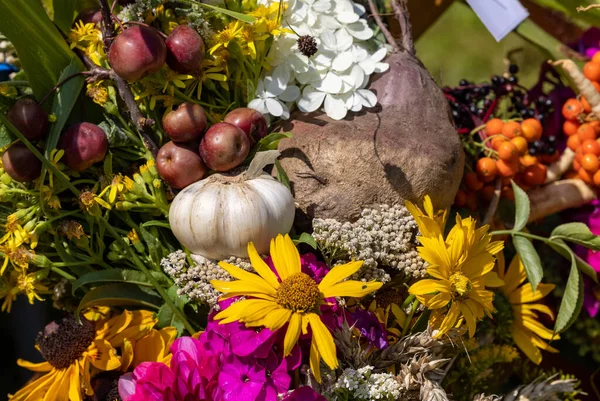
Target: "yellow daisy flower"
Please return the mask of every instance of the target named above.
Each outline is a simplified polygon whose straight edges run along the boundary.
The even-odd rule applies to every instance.
[[[45,373],[8,398],[12,401],[53,401],[58,400],[81,401],[87,396],[94,395],[90,381],[92,370],[109,371],[120,368],[122,359],[118,355],[116,348],[122,347],[126,340],[136,340],[146,335],[157,322],[153,313],[148,311],[126,311],[122,314],[95,322],[85,318],[80,325],[73,316],[48,324],[38,338],[38,349],[47,361],[40,363],[33,363],[18,359],[17,364],[30,370]]]
[[[217,33],[214,38],[215,45],[210,48],[209,52],[211,55],[215,53],[215,51],[222,47],[227,48],[229,45],[229,43],[239,37],[242,30],[243,26],[239,20],[230,23],[222,30]]]
[[[432,201],[430,197],[426,195],[423,202],[424,212],[412,203],[408,201],[405,202],[405,205],[415,220],[418,225],[421,237],[436,238],[442,235],[446,223],[448,211],[446,209],[437,211],[434,210]]]
[[[332,268],[319,284],[306,274],[301,272],[301,262],[299,253],[289,235],[278,235],[276,239],[271,240],[270,253],[279,279],[259,255],[252,243],[248,243],[248,253],[252,265],[258,274],[250,273],[222,261],[218,264],[237,280],[228,282],[212,280],[211,284],[219,291],[225,294],[222,299],[240,296],[250,297],[233,304],[214,317],[223,324],[235,321],[243,322],[249,327],[263,326],[275,331],[288,324],[284,340],[284,356],[289,355],[302,333],[307,334],[309,324],[313,332],[310,350],[310,365],[316,380],[320,382],[320,363],[321,357],[332,370],[338,367],[336,349],[332,335],[321,320],[318,312],[321,305],[325,303],[325,298],[346,296],[360,298],[380,288],[383,283],[375,282],[342,281],[360,269],[363,261],[355,261]]]
[[[489,317],[495,310],[492,303],[494,293],[485,288],[504,284],[492,270],[495,264],[495,255],[503,249],[503,244],[500,240],[492,243],[488,225],[476,229],[476,221],[470,217],[463,219],[457,214],[456,223],[445,240],[441,234],[436,237],[417,237],[422,245],[418,250],[420,256],[428,263],[427,272],[432,278],[418,281],[409,288],[409,293],[415,295],[418,300],[430,309],[438,310],[451,305],[440,325],[437,337],[441,336],[457,325],[462,315],[466,322],[470,336],[474,336],[477,320],[483,318],[485,312]],[[427,221],[431,228],[432,215],[428,210],[427,217],[421,221]]]
[[[545,305],[537,302],[553,290],[555,285],[539,283],[534,293],[529,282],[525,282],[527,277],[524,265],[517,255],[511,262],[506,272],[503,263],[499,263],[498,270],[498,275],[505,283],[500,289],[499,299],[510,304],[512,313],[512,322],[510,328],[511,335],[515,343],[529,359],[538,365],[542,360],[540,349],[555,353],[559,352],[543,340],[556,340],[560,338],[558,334],[554,334],[552,330],[547,328],[538,321],[538,312],[545,314],[554,320],[553,312]]]

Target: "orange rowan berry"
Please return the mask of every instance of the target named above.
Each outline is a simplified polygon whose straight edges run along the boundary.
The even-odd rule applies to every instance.
[[[576,99],[571,98],[566,101],[563,106],[562,111],[563,116],[568,120],[577,121],[578,117],[583,113],[583,105]]]
[[[595,172],[592,178],[594,185],[599,186],[600,188],[600,170],[599,170]]]
[[[485,128],[487,136],[498,135],[501,133],[504,126],[504,122],[500,119],[496,118],[493,118],[486,123],[486,128]]]
[[[478,178],[476,173],[472,172],[469,172],[465,174],[464,181],[466,185],[471,191],[476,192],[480,190],[483,186],[483,182],[481,182]]]
[[[459,189],[456,194],[454,201],[454,205],[458,207],[462,207],[465,205],[467,197],[466,193],[462,190]]]
[[[502,131],[502,135],[503,135],[509,139],[511,139],[515,137],[516,136],[521,135],[521,125],[519,122],[515,121],[510,121],[505,123],[503,128]]]
[[[514,143],[511,142],[511,141],[507,141],[500,144],[498,150],[498,155],[500,159],[505,160],[515,160],[518,156],[519,153],[517,148]]]
[[[596,82],[600,81],[600,63],[596,63],[596,62],[591,61],[584,64],[583,71],[584,76],[590,80],[591,81],[596,81]]]
[[[538,162],[538,158],[529,154],[526,154],[519,159],[520,164],[524,166],[524,167],[528,167],[537,163]]]
[[[499,175],[506,178],[513,177],[518,171],[518,162],[514,161],[512,161],[498,160],[496,164],[496,165],[498,169],[498,175]]]
[[[521,130],[522,134],[528,142],[535,142],[541,138],[543,132],[543,128],[540,122],[537,119],[531,118],[523,121],[521,125]]]
[[[587,139],[596,139],[597,135],[596,128],[595,130],[594,126],[588,123],[584,123],[578,128],[577,133],[580,143],[581,143]]]
[[[581,149],[581,150],[584,154],[588,153],[593,154],[597,156],[600,156],[600,145],[596,140],[592,139],[586,139],[586,140],[582,142],[578,150]]]
[[[600,160],[599,160],[597,155],[589,153],[584,155],[581,161],[581,166],[587,171],[592,174],[596,172],[600,167]]]
[[[547,168],[546,166],[540,163],[536,164],[528,167],[523,173],[523,181],[528,185],[535,186],[544,184],[545,180],[546,180]]]
[[[570,136],[575,135],[577,132],[578,127],[579,129],[579,125],[577,122],[569,121],[571,120],[566,120],[563,125],[563,131],[565,135]]]
[[[498,171],[495,160],[489,157],[484,157],[479,159],[476,165],[476,169],[478,177],[481,181],[486,182],[491,182],[496,178]]]
[[[515,146],[517,149],[519,155],[523,155],[527,152],[528,148],[528,143],[523,134],[522,136],[518,136],[510,140]]]
[[[578,177],[588,184],[592,184],[593,182],[593,178],[592,174],[591,174],[583,168],[582,168],[578,170]]]
[[[580,145],[581,143],[578,135],[571,135],[573,136],[569,136],[567,141],[567,145],[571,150],[576,151],[576,150]]]

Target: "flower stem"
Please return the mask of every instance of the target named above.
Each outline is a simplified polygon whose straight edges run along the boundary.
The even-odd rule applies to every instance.
[[[76,279],[77,278],[73,276],[53,264],[53,266],[49,269],[52,271],[58,274],[64,278],[70,281],[75,281]]]
[[[410,324],[413,317],[417,310],[420,303],[416,298],[412,304],[412,306],[411,311],[404,323],[400,339],[401,338],[403,337],[408,333]]]

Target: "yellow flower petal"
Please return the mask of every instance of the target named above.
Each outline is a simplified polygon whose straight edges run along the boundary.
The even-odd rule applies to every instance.
[[[222,281],[212,280],[211,285],[217,290],[225,294],[221,299],[227,299],[236,296],[242,296],[244,295],[267,300],[274,301],[275,291],[272,287],[270,287],[263,279],[264,285],[258,285],[255,283],[244,280],[232,281]],[[265,292],[267,290],[270,292]]]
[[[301,272],[301,265],[300,256],[296,247],[287,233],[284,237],[280,233],[275,239],[271,240],[270,255],[272,258],[276,269],[282,281],[294,274]]]
[[[22,359],[18,359],[17,362],[18,366],[22,367],[35,372],[48,372],[54,367],[47,362],[35,363],[27,361]]]
[[[315,340],[317,349],[324,361],[332,370],[338,367],[339,363],[336,354],[336,347],[332,336],[330,332],[321,320],[319,316],[313,313],[308,313],[307,317],[312,330],[313,339]]]
[[[249,243],[247,248],[250,261],[252,266],[261,277],[271,286],[276,289],[279,288],[279,283],[276,276],[268,265],[264,261],[260,256],[257,251],[253,243]]]
[[[348,263],[341,265],[333,267],[327,274],[323,279],[319,285],[319,289],[323,291],[329,287],[343,280],[357,272],[363,265],[363,261],[353,261]]]
[[[423,295],[424,299],[424,302],[422,302],[427,308],[432,309],[438,309],[443,307],[447,305],[452,299],[450,293],[443,293],[441,292],[433,296],[429,295]]]
[[[94,349],[90,353],[91,362],[93,366],[100,370],[107,371],[117,369],[120,365],[120,361],[117,355],[116,356],[116,351],[107,340],[102,339],[98,339],[94,341]]]
[[[554,315],[552,311],[548,306],[541,304],[522,304],[517,306],[522,310],[520,311],[538,311],[547,315],[552,319],[554,319]]]
[[[234,303],[225,309],[219,312],[214,318],[217,320],[227,319],[228,322],[244,318],[257,314],[260,316],[254,316],[254,319],[262,319],[266,313],[270,311],[272,307],[278,307],[278,305],[273,302],[259,299],[251,299],[247,300],[242,300]],[[222,321],[220,323],[224,324],[226,322]]]
[[[441,336],[450,330],[455,327],[457,321],[460,315],[460,309],[459,305],[455,301],[451,306],[448,312],[442,321],[440,326],[439,331],[435,336],[437,338]]]
[[[284,308],[279,308],[281,309],[276,309],[272,311],[266,316],[264,318],[264,326],[274,331],[277,330],[283,326],[289,321],[292,311]]]
[[[555,286],[552,284],[538,284],[535,294],[532,290],[530,283],[526,283],[514,291],[509,295],[509,302],[513,304],[517,304],[533,302],[539,300],[544,297],[553,290]]]
[[[461,301],[460,305],[460,309],[467,325],[469,334],[469,337],[473,337],[475,333],[476,327],[476,320],[474,315],[467,304]]]
[[[261,292],[269,295],[274,296],[276,292],[275,288],[259,275],[245,271],[237,267],[224,262],[219,262],[219,266],[225,270],[233,277],[239,280],[253,285],[254,288],[261,288]]]
[[[501,280],[496,272],[490,271],[484,277],[485,286],[488,287],[501,287],[506,283],[502,280]]]
[[[311,338],[310,353],[310,368],[316,381],[319,383],[321,383],[320,365],[321,357],[317,346],[315,337]]]
[[[513,339],[515,343],[528,358],[533,362],[538,365],[541,363],[542,359],[541,353],[535,345],[533,344],[531,335],[528,335],[528,332],[525,328],[518,324],[511,325],[511,334]]]
[[[409,289],[409,293],[415,295],[419,295],[430,294],[434,293],[439,292],[451,293],[450,283],[446,281],[441,280],[423,279],[413,284]]]
[[[519,323],[543,339],[549,340],[558,339],[558,335],[554,334],[551,330],[547,328],[537,321],[527,316],[523,316],[521,317],[517,315],[515,317]]]
[[[501,290],[507,295],[511,294],[519,285],[525,281],[527,277],[526,272],[524,266],[517,255],[513,259],[510,264],[507,270],[503,279],[506,283],[505,287]]]
[[[285,335],[284,342],[284,357],[290,354],[294,346],[297,342],[299,338],[301,330],[302,316],[297,313],[292,313],[287,330]]]
[[[80,375],[79,364],[75,363],[70,370],[68,385],[69,386],[68,391],[68,395],[69,401],[82,401],[81,390],[80,392],[81,386]]]
[[[322,293],[325,298],[336,297],[343,297],[348,296],[350,297],[361,298],[379,289],[384,283],[374,281],[370,282],[363,282],[351,280],[349,281],[341,282],[327,288]]]

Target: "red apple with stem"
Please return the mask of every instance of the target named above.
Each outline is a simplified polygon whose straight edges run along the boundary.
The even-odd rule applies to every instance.
[[[174,110],[165,115],[163,119],[163,128],[172,140],[176,142],[187,142],[199,139],[202,135],[207,125],[207,119],[206,114],[202,106],[191,102],[187,102],[180,105]]]
[[[250,150],[250,141],[247,135],[239,128],[231,124],[224,122],[214,124],[209,128],[202,139],[199,147],[201,156],[207,166],[213,170],[222,172],[230,170],[240,165],[248,155]]]
[[[156,160],[156,167],[162,179],[170,186],[177,189],[181,189],[204,178],[207,172],[207,168],[193,145],[169,142],[159,150]]]
[[[69,167],[75,171],[82,172],[94,164],[101,161],[105,158],[108,147],[108,139],[104,131],[98,126],[94,124],[83,122],[69,127],[63,134],[59,142],[59,148],[65,151],[62,161]]]
[[[39,177],[41,172],[42,163],[28,147],[24,144],[19,142],[9,147],[2,156],[2,161],[5,172],[13,179],[20,182],[30,182]]]
[[[237,108],[228,113],[223,121],[234,125],[239,128],[247,134],[252,143],[258,142],[261,139],[267,135],[267,124],[266,120],[262,114],[254,109],[246,108]]]
[[[184,74],[194,74],[200,72],[203,58],[204,58],[205,48],[204,42],[195,29],[187,25],[180,25],[174,29],[166,40],[167,52],[167,63],[170,68],[175,71]]]
[[[130,82],[137,81],[146,76],[154,73],[160,70],[165,63],[166,57],[166,46],[164,41],[157,30],[153,28],[139,25],[133,25],[125,30],[115,38],[109,50],[108,58],[112,69],[122,78]]]
[[[29,140],[37,140],[45,136],[48,130],[48,115],[43,109],[35,100],[28,98],[22,98],[15,103],[8,112],[7,115],[8,120]]]

